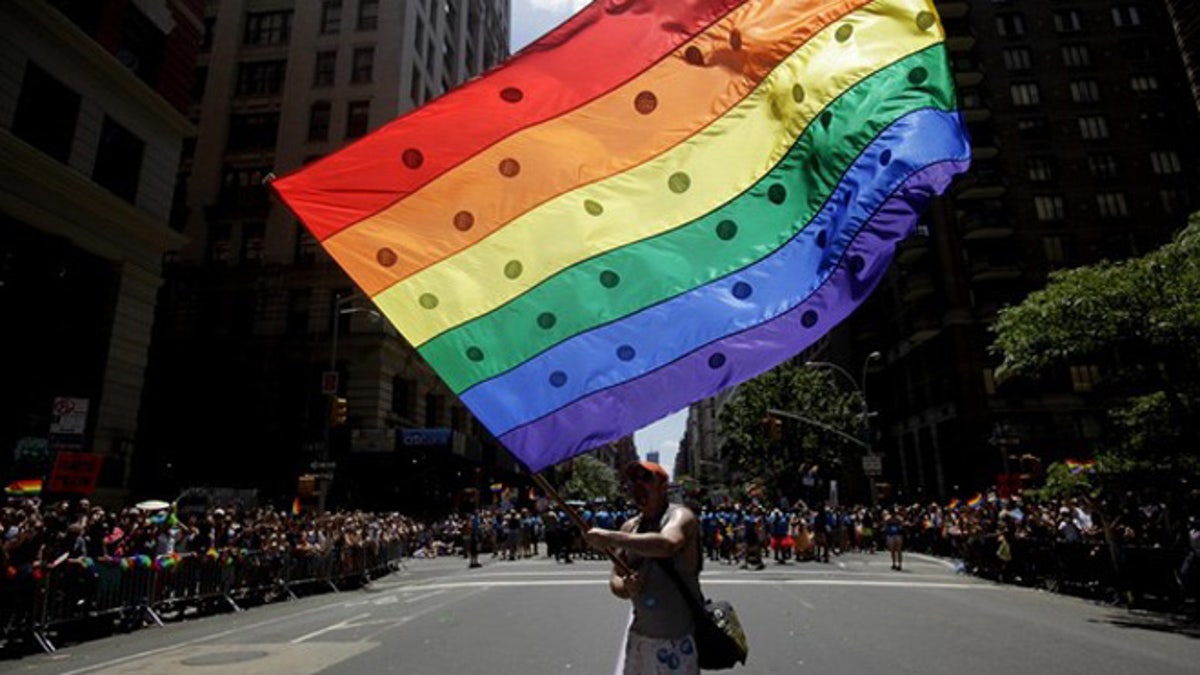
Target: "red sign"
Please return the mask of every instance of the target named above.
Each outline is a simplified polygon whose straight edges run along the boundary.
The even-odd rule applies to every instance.
[[[103,456],[94,453],[58,451],[56,455],[55,462],[50,475],[46,491],[53,493],[89,494],[94,491],[99,477]]]
[[[339,375],[338,371],[323,371],[321,380],[322,384],[321,389],[322,394],[334,395],[338,392]]]

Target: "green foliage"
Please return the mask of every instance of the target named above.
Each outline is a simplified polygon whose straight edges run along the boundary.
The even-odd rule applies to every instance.
[[[1118,456],[1165,461],[1197,452],[1197,422],[1200,374],[1200,213],[1174,241],[1142,257],[1114,263],[1107,262],[1052,274],[1046,287],[1029,295],[1020,305],[1002,310],[993,328],[996,337],[992,350],[1004,358],[999,374],[1036,378],[1062,374],[1071,365],[1099,365],[1109,402],[1111,434],[1106,450]]]
[[[1092,474],[1085,471],[1074,473],[1063,463],[1051,463],[1046,471],[1045,485],[1041,488],[1033,491],[1037,497],[1043,500],[1059,500],[1067,497],[1090,496],[1094,491],[1092,483]]]
[[[589,455],[582,455],[573,460],[570,477],[559,493],[565,499],[592,501],[601,496],[610,501],[620,496],[620,485],[617,475],[608,465]]]
[[[733,470],[751,481],[760,482],[768,496],[800,494],[801,472],[807,466],[818,463],[825,475],[835,475],[850,458],[862,455],[862,450],[851,442],[817,426],[790,419],[782,419],[782,433],[778,439],[771,439],[766,431],[767,410],[772,408],[795,413],[852,435],[862,432],[862,402],[857,393],[839,389],[834,372],[827,369],[806,367],[801,364],[784,364],[740,386],[721,410],[719,422],[727,439],[726,454]]]

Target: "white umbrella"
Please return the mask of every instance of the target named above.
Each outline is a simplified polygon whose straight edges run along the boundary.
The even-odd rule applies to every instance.
[[[170,507],[170,503],[160,500],[147,500],[138,503],[136,506],[139,510],[148,511],[155,511],[165,509]]]

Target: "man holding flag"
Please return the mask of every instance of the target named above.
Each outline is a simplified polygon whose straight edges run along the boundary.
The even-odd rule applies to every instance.
[[[665,671],[686,674],[699,672],[698,658],[693,637],[694,623],[688,602],[667,570],[671,567],[698,601],[703,597],[698,583],[701,564],[697,517],[688,507],[668,502],[668,474],[659,464],[638,460],[626,466],[623,475],[633,500],[640,510],[639,515],[627,521],[619,531],[593,527],[586,535],[589,544],[599,549],[615,549],[617,557],[627,565],[632,574],[614,566],[610,576],[610,589],[616,597],[631,600],[632,616],[618,672],[629,675]]]

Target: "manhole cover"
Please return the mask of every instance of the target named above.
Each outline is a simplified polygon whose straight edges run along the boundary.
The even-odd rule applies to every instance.
[[[181,664],[188,666],[205,666],[222,665],[240,663],[267,657],[269,653],[265,651],[239,651],[204,655],[192,657],[182,660]]]

